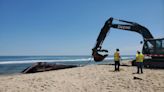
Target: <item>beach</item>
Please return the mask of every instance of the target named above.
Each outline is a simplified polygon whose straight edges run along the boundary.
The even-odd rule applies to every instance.
[[[121,66],[119,72],[115,72],[114,70],[114,66],[112,65],[87,65],[87,66],[68,69],[50,71],[31,74],[20,74],[14,75],[0,76],[0,92],[163,92],[164,90],[164,70],[160,69],[144,69],[144,73],[142,74],[136,74],[137,69],[135,68],[137,67],[127,66]]]

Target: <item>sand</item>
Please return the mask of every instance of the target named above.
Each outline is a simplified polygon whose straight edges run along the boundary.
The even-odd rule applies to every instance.
[[[144,69],[144,74],[133,74],[137,71],[136,68],[137,67],[121,66],[119,72],[114,72],[114,66],[110,65],[87,65],[89,66],[75,68],[60,70],[44,72],[32,74],[22,74],[6,76],[0,76],[0,92],[164,92],[164,70],[160,69]],[[138,79],[134,79],[134,77],[140,78]]]

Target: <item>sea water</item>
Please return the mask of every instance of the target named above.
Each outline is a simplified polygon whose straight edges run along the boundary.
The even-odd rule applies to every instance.
[[[100,62],[94,62],[93,58],[90,56],[0,56],[0,75],[11,74],[19,73],[26,68],[37,62],[42,62],[53,63],[58,64],[71,65],[83,66],[93,64],[108,64],[113,62],[113,56],[108,56],[104,61]],[[132,59],[130,60],[134,59],[134,56],[127,55],[120,57],[123,59],[121,60]]]

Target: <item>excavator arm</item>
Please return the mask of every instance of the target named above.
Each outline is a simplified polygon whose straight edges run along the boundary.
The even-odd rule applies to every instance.
[[[102,28],[96,41],[96,44],[92,50],[92,55],[93,57],[96,62],[104,60],[106,56],[107,58],[108,54],[102,55],[98,53],[101,52],[108,52],[108,50],[102,49],[102,45],[107,35],[107,34],[110,30],[110,28],[113,28],[125,30],[139,33],[143,38],[144,42],[146,39],[152,39],[153,37],[149,30],[145,27],[140,25],[140,24],[133,22],[131,22],[123,20],[115,19],[111,17],[112,18],[110,18],[107,20]],[[125,23],[126,24],[113,24],[113,20],[117,20],[117,21]]]

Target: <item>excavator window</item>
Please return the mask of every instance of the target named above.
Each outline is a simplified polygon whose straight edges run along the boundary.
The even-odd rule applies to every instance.
[[[162,48],[162,40],[157,40],[156,43],[156,47],[157,49]]]
[[[146,54],[154,53],[155,49],[155,41],[153,40],[146,40],[143,46],[143,53]]]
[[[162,40],[162,47],[164,50],[164,40]]]
[[[151,41],[147,41],[148,49],[153,49],[154,47],[155,46],[152,44],[150,44],[155,42],[153,41],[149,42]]]

